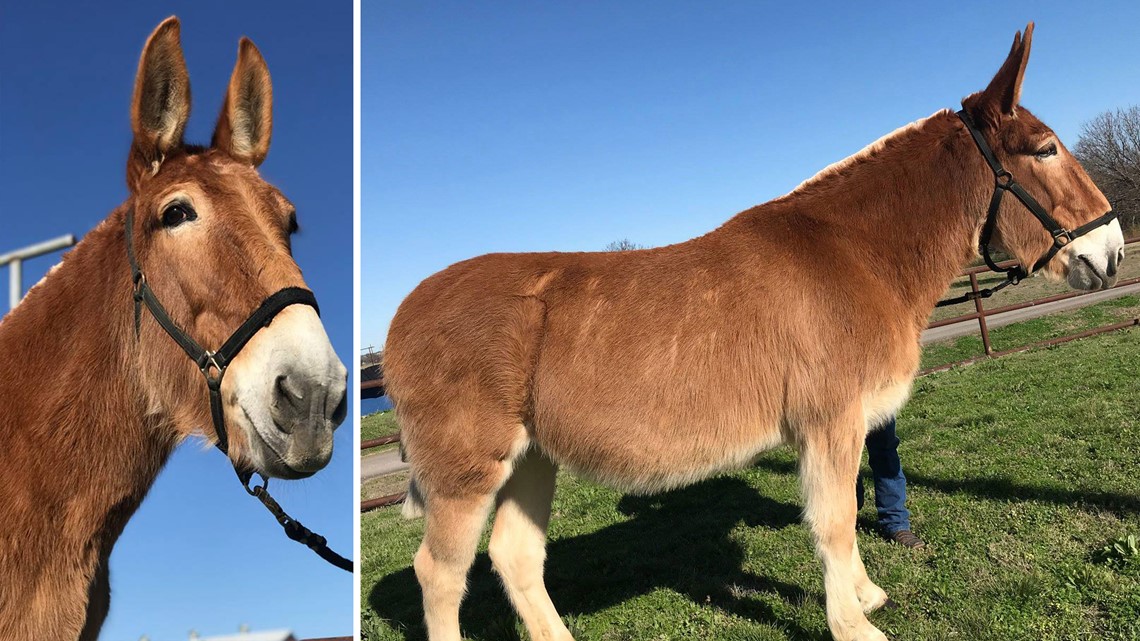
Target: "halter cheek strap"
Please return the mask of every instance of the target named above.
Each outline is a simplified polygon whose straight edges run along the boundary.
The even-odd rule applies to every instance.
[[[319,314],[319,307],[312,291],[297,287],[287,287],[272,294],[240,325],[218,350],[212,351],[206,349],[174,322],[149,285],[137,261],[133,240],[134,209],[127,210],[125,237],[133,284],[135,340],[140,334],[142,305],[146,307],[159,325],[182,349],[201,371],[207,383],[212,420],[217,438],[216,447],[227,456],[229,445],[221,393],[221,384],[228,367],[241,350],[260,329],[269,325],[276,316],[287,307],[297,304],[308,305]],[[247,492],[256,498],[273,514],[289,538],[304,544],[334,566],[352,572],[352,562],[329,549],[325,538],[309,530],[286,513],[267,491],[268,479],[263,476],[261,485],[250,486],[253,472],[235,467],[235,471]]]
[[[986,265],[992,270],[1006,275],[1006,280],[994,287],[938,302],[936,308],[980,298],[987,298],[1009,285],[1018,283],[1022,279],[1044,267],[1057,253],[1076,239],[1116,219],[1118,215],[1111,211],[1070,231],[1061,225],[1016,181],[1011,173],[1002,166],[968,112],[964,108],[957,113],[994,175],[995,185],[979,240],[980,249]],[[1048,251],[1028,269],[1017,263],[1010,268],[1002,268],[991,258],[989,244],[996,226],[997,215],[1004,195],[1007,191],[1013,194],[1022,204],[1042,225],[1052,238],[1052,244]]]

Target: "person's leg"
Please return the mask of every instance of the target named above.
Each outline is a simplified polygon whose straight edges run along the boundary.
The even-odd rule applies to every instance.
[[[888,539],[897,532],[910,530],[909,512],[906,507],[906,480],[898,453],[899,440],[896,434],[896,422],[894,416],[877,429],[869,433],[866,440],[869,461],[874,480],[875,500],[878,516],[878,522]]]

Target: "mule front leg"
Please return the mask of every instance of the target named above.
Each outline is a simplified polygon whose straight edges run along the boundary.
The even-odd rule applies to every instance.
[[[886,592],[873,582],[868,576],[859,551],[857,539],[853,543],[852,565],[856,595],[864,613],[870,613],[884,607],[890,600]]]
[[[855,559],[858,551],[855,541],[856,498],[852,489],[855,485],[865,428],[861,407],[852,407],[839,421],[804,427],[800,437],[800,474],[805,502],[805,518],[811,528],[823,567],[827,617],[830,631],[835,641],[886,641],[887,637],[867,620],[856,586],[857,573]],[[864,572],[861,578],[871,585]],[[873,596],[869,592],[864,598]]]

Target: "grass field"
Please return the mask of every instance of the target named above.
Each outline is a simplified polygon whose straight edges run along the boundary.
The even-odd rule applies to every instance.
[[[874,535],[872,502],[860,515],[860,544],[870,574],[902,607],[870,617],[893,639],[982,641],[1099,639],[1122,641],[1140,639],[1140,554],[1126,537],[1140,531],[1140,331],[1132,329],[921,378],[898,422],[915,529],[928,540],[931,549],[918,553],[887,544]],[[753,468],[663,495],[634,498],[563,474],[555,501],[546,574],[552,597],[579,640],[827,640],[821,573],[806,530],[800,523],[794,455],[785,448],[769,453]],[[402,521],[397,507],[362,515],[363,631],[367,640],[424,639],[420,594],[409,564],[422,533],[422,521]],[[471,588],[461,616],[466,636],[481,641],[526,639],[482,550],[471,575]]]
[[[396,433],[399,429],[396,423],[393,411],[389,410],[366,415],[361,418],[361,441],[378,438]]]

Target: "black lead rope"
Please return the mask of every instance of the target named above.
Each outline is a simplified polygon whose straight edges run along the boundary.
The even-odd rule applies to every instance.
[[[959,304],[977,299],[987,299],[997,292],[1012,284],[1017,284],[1019,281],[1019,277],[1007,275],[1006,279],[998,285],[990,288],[982,289],[976,292],[972,291],[956,297],[939,301],[935,306],[942,307]]]
[[[262,485],[250,486],[249,482],[252,478],[252,473],[239,471],[238,476],[246,490],[250,495],[258,499],[275,518],[282,527],[287,537],[308,547],[324,560],[336,567],[351,573],[353,569],[353,562],[329,549],[326,538],[313,532],[287,514],[270,494],[267,489],[268,479],[261,475]]]
[[[996,286],[938,302],[935,307],[943,307],[973,300],[988,298],[1005,287],[1018,284],[1021,280],[1043,267],[1060,251],[1076,239],[1117,218],[1113,210],[1071,231],[1061,225],[1014,179],[1012,174],[1002,166],[966,110],[962,109],[957,113],[995,177],[995,186],[979,241],[981,252],[986,265],[992,270],[1005,275],[1005,280]],[[1004,269],[994,262],[990,254],[989,244],[996,226],[996,220],[1003,196],[1008,191],[1012,193],[1049,233],[1053,241],[1050,249],[1027,270],[1019,263]]]
[[[141,324],[141,307],[145,305],[155,320],[199,368],[207,382],[212,419],[217,437],[216,447],[228,458],[228,441],[221,394],[221,383],[228,366],[240,351],[259,330],[266,326],[285,308],[295,304],[309,305],[319,314],[319,307],[312,291],[296,287],[285,288],[269,296],[233,333],[217,351],[208,351],[176,324],[153,292],[138,264],[133,245],[133,207],[126,212],[126,243],[133,284],[134,314],[136,341],[139,335]],[[271,512],[290,539],[304,544],[332,565],[349,572],[353,572],[353,562],[329,549],[325,537],[314,533],[286,513],[268,492],[268,478],[261,475],[262,485],[250,487],[253,472],[241,470],[235,466],[234,470],[247,493],[256,498]]]

